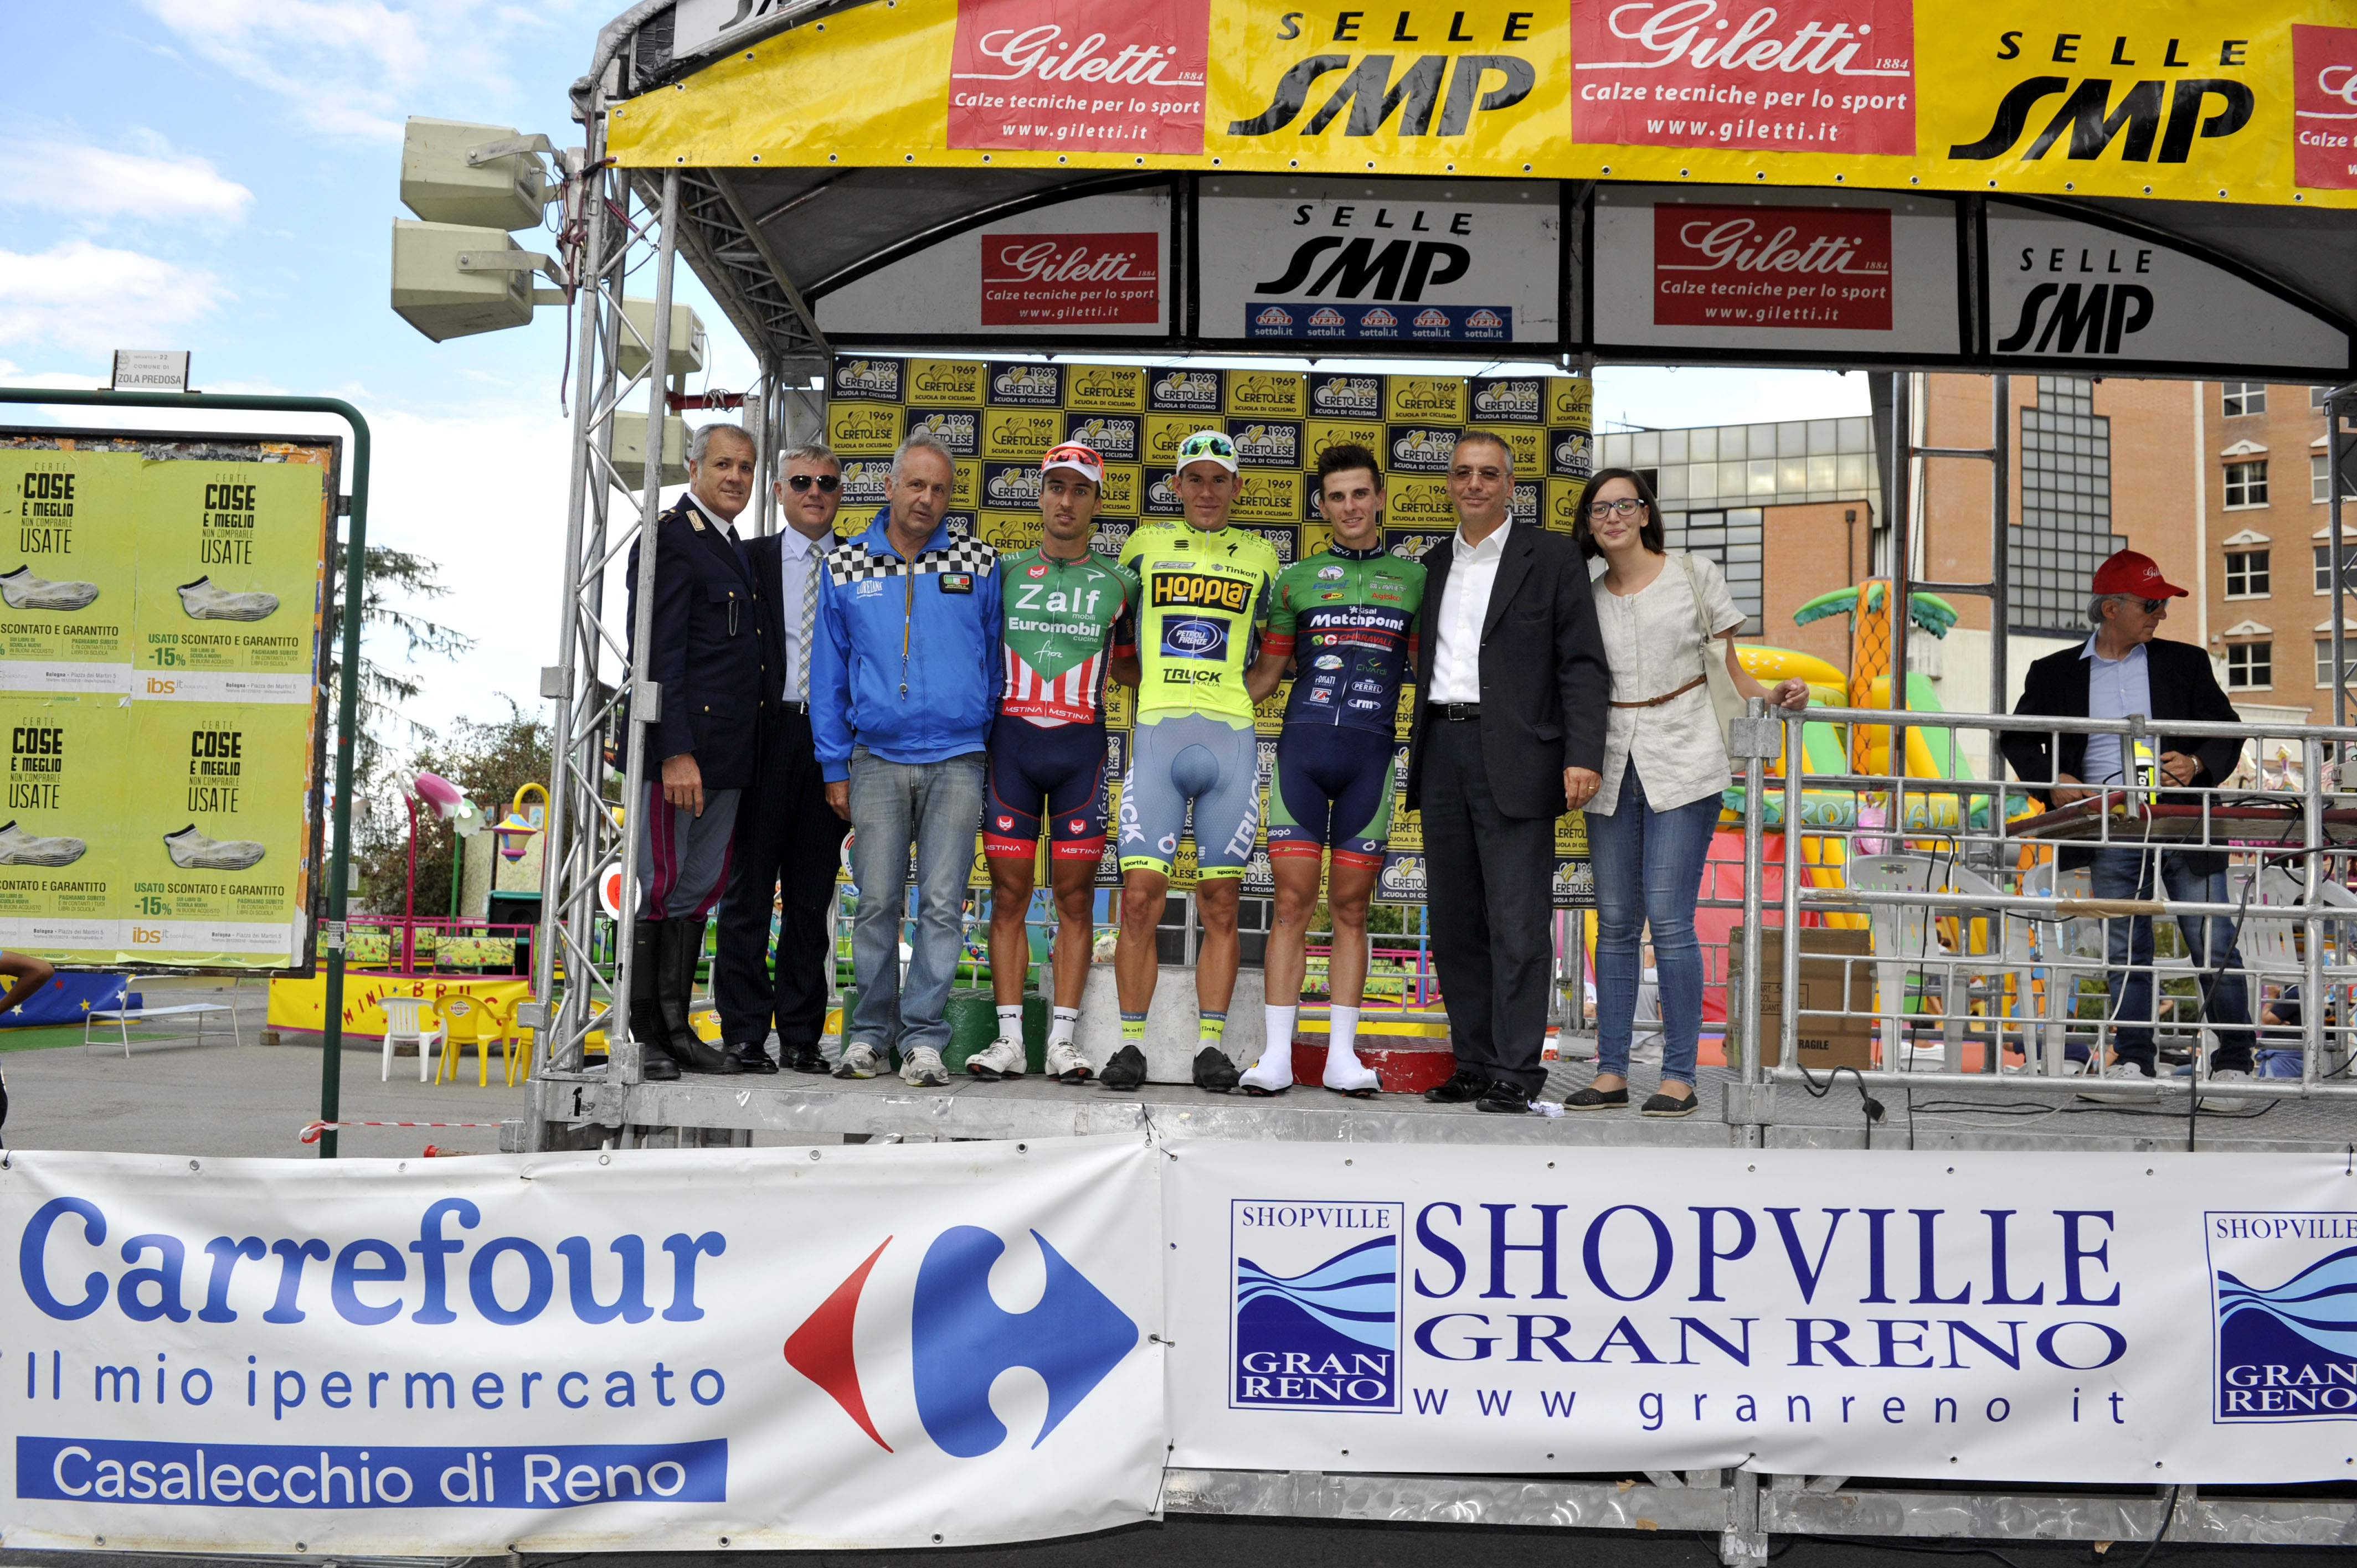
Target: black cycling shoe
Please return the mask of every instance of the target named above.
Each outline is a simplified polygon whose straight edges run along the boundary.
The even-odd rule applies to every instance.
[[[781,1046],[785,1059],[782,1065],[794,1072],[813,1075],[824,1075],[832,1070],[815,1042],[802,1042],[791,1046]]]
[[[1534,1090],[1509,1081],[1501,1079],[1492,1082],[1487,1091],[1476,1103],[1476,1110],[1484,1112],[1526,1114],[1535,1095]]]
[[[1630,1101],[1629,1092],[1625,1085],[1620,1089],[1603,1092],[1591,1087],[1584,1087],[1567,1098],[1564,1103],[1568,1110],[1587,1111],[1627,1106]]]
[[[1239,1085],[1240,1074],[1231,1059],[1219,1047],[1205,1046],[1199,1052],[1191,1069],[1194,1086],[1208,1091],[1222,1093],[1232,1091]]]
[[[1098,1077],[1103,1088],[1117,1090],[1135,1090],[1143,1085],[1146,1077],[1146,1062],[1142,1051],[1135,1045],[1124,1045],[1113,1055]]]
[[[1425,1091],[1424,1098],[1428,1101],[1438,1103],[1464,1103],[1479,1100],[1491,1088],[1491,1081],[1486,1075],[1469,1068],[1460,1066],[1447,1082]]]

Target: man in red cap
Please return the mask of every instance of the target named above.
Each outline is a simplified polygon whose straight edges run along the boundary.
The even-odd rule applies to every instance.
[[[2155,638],[2171,599],[2187,592],[2169,583],[2148,555],[2125,549],[2107,559],[2094,573],[2086,617],[2095,628],[2083,648],[2054,652],[2030,665],[2016,714],[2115,719],[2139,715],[2154,721],[2240,722],[2203,650]],[[2235,770],[2242,748],[2235,738],[2171,736],[2135,739],[2115,733],[2086,735],[2014,731],[2003,736],[2003,753],[2022,782],[2046,789],[2057,808],[2100,792],[2098,787],[2134,788],[2144,776],[2163,788],[2217,788]],[[2156,876],[2169,900],[2227,903],[2226,854],[2222,850],[2065,846],[2059,853],[2059,868],[2091,867],[2092,897],[2101,899],[2150,899]],[[2204,1021],[2218,1037],[2211,1079],[2221,1084],[2250,1079],[2255,1044],[2243,959],[2234,946],[2233,920],[2181,915],[2178,921],[2199,977]],[[2114,1060],[2099,1075],[2108,1080],[2154,1076],[2152,927],[2149,916],[2106,920],[2108,1015],[2114,1024]],[[2201,1098],[2204,1109],[2231,1112],[2246,1101],[2212,1091]],[[2088,1099],[2128,1101],[2137,1094],[2094,1090]]]

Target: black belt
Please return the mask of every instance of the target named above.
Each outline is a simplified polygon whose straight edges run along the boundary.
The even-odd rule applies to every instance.
[[[784,701],[776,704],[781,711],[807,717],[811,705],[805,701]]]
[[[1437,717],[1449,722],[1460,722],[1478,721],[1481,712],[1480,703],[1438,703],[1432,705]]]

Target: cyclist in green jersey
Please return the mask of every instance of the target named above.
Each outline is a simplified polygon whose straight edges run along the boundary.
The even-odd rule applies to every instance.
[[[1085,445],[1068,443],[1050,449],[1041,461],[1042,544],[1001,560],[1003,691],[991,738],[983,837],[994,890],[989,953],[1000,1033],[991,1047],[968,1058],[967,1069],[986,1079],[1021,1076],[1026,1064],[1022,1033],[1023,993],[1030,965],[1026,917],[1033,893],[1035,858],[1043,821],[1050,838],[1050,879],[1059,918],[1052,959],[1052,1019],[1044,1066],[1049,1074],[1076,1084],[1091,1074],[1072,1040],[1092,956],[1093,885],[1105,838],[1104,788],[1108,755],[1102,699],[1113,628],[1137,602],[1138,584],[1125,569],[1091,552],[1090,539],[1102,496],[1103,457]]]
[[[1225,434],[1209,430],[1189,436],[1178,448],[1176,487],[1185,510],[1184,521],[1138,529],[1120,557],[1141,583],[1140,607],[1116,634],[1114,677],[1137,685],[1139,695],[1132,753],[1121,799],[1118,847],[1125,876],[1116,968],[1122,1043],[1102,1072],[1105,1088],[1135,1089],[1145,1081],[1144,1027],[1158,975],[1156,934],[1189,801],[1198,861],[1197,902],[1204,934],[1196,966],[1200,1042],[1191,1072],[1196,1086],[1225,1093],[1239,1082],[1222,1041],[1240,956],[1236,925],[1240,882],[1253,854],[1259,821],[1258,758],[1253,705],[1276,684],[1252,663],[1256,633],[1266,619],[1278,563],[1267,542],[1228,522],[1239,482],[1234,445]]]
[[[1378,459],[1363,446],[1345,443],[1328,449],[1319,459],[1319,499],[1333,533],[1329,547],[1283,572],[1255,672],[1273,679],[1291,663],[1294,680],[1269,791],[1269,843],[1275,890],[1275,920],[1266,951],[1266,1049],[1240,1081],[1248,1094],[1281,1094],[1293,1084],[1291,1043],[1306,968],[1305,935],[1318,899],[1322,858],[1331,850],[1327,900],[1331,920],[1329,1041],[1321,1077],[1325,1088],[1358,1098],[1377,1092],[1378,1075],[1356,1058],[1355,1037],[1368,963],[1367,911],[1388,838],[1393,800],[1394,731],[1400,689],[1413,668],[1426,572],[1421,564],[1384,553],[1381,531],[1385,493]]]

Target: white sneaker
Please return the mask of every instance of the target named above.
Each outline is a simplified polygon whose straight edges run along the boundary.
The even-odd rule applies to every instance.
[[[1372,1097],[1380,1091],[1378,1072],[1360,1060],[1353,1052],[1329,1049],[1322,1077],[1323,1086],[1331,1090],[1355,1098]]]
[[[845,1047],[833,1076],[839,1079],[868,1079],[878,1076],[888,1069],[888,1059],[876,1047],[866,1043],[855,1043]]]
[[[12,608],[70,611],[83,609],[98,596],[99,587],[93,583],[69,580],[48,581],[32,573],[28,565],[22,565],[13,572],[0,575],[0,599]]]
[[[264,857],[265,845],[259,842],[247,840],[215,841],[192,825],[163,837],[172,862],[183,869],[244,870],[252,866]]]
[[[2247,1109],[2251,1102],[2249,1098],[2230,1093],[2220,1093],[2213,1089],[2201,1090],[2200,1103],[2202,1110],[2215,1112],[2234,1112]],[[2251,1081],[2253,1074],[2245,1070],[2229,1069],[2213,1070],[2209,1081],[2212,1086],[2229,1086]]]
[[[1046,1074],[1064,1083],[1078,1084],[1085,1082],[1093,1073],[1087,1060],[1071,1042],[1067,1040],[1051,1040],[1047,1047],[1044,1064]]]
[[[19,832],[16,822],[0,824],[0,865],[61,866],[73,864],[86,853],[86,843],[83,839],[62,836],[43,836]]]
[[[1265,1097],[1283,1093],[1294,1085],[1289,1046],[1283,1048],[1273,1047],[1265,1049],[1257,1060],[1239,1077],[1239,1085],[1249,1096]]]
[[[899,1075],[903,1081],[912,1087],[940,1087],[948,1085],[949,1078],[945,1065],[938,1050],[930,1047],[920,1047],[905,1052]]]
[[[279,600],[276,595],[258,591],[243,592],[225,590],[210,583],[209,575],[177,588],[186,612],[191,618],[254,621],[267,618],[278,607]]]
[[[1027,1064],[1025,1048],[1021,1040],[1000,1036],[985,1049],[968,1057],[965,1066],[968,1072],[986,1081],[1023,1077]]]
[[[2087,1076],[2124,1086],[2119,1089],[2082,1090],[2079,1097],[2087,1101],[2109,1103],[2147,1103],[2155,1098],[2149,1088],[2156,1081],[2150,1074],[2127,1061],[2115,1061],[2097,1074],[2091,1069]],[[2144,1089],[2131,1089],[2125,1087],[2128,1082],[2147,1087]]]

